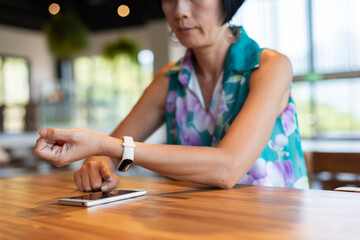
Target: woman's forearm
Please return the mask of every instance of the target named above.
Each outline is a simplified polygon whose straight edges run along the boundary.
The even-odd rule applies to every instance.
[[[166,176],[180,180],[190,181],[220,187],[229,187],[228,179],[231,174],[230,169],[231,161],[228,156],[220,149],[212,147],[185,146],[152,144],[137,143],[137,147],[135,150],[135,158],[134,163],[138,165]],[[227,163],[226,160],[230,160]]]
[[[135,164],[161,174],[175,179],[195,182],[218,187],[227,188],[232,187],[247,171],[247,165],[250,169],[252,162],[239,164],[240,160],[235,158],[223,148],[208,147],[188,146],[153,144],[149,144],[136,142],[134,161]],[[122,144],[122,140],[113,138],[111,144],[110,140],[107,145],[109,146],[105,155],[115,158],[120,159],[123,151]]]

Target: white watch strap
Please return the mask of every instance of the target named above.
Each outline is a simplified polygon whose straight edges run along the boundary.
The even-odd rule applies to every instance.
[[[134,160],[134,148],[136,147],[134,143],[133,138],[128,136],[124,136],[123,139],[123,148],[124,146],[122,157],[122,162],[125,158],[126,159]]]

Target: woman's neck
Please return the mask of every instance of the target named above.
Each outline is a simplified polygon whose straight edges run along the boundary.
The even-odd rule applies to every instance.
[[[195,59],[194,64],[196,74],[206,81],[216,82],[221,73],[223,72],[228,52],[234,40],[226,25],[223,30],[221,35],[218,40],[218,41],[211,45],[204,47],[194,48],[193,51]]]

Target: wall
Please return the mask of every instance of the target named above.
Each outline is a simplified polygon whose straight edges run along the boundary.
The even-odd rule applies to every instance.
[[[40,98],[40,92],[39,87],[43,84],[48,82],[55,81],[55,65],[54,60],[48,50],[46,39],[42,32],[0,25],[0,55],[5,55],[19,57],[23,57],[29,60],[30,64],[31,98],[34,102]],[[98,32],[89,35],[89,49],[80,55],[98,55],[102,53],[103,46],[118,39],[121,36],[127,36],[137,41],[142,49],[149,49],[153,51],[154,55],[154,72],[156,72],[170,61],[174,61],[183,55],[183,49],[179,44],[169,43],[169,33],[168,26],[165,20],[156,20],[150,22],[143,26],[139,27],[132,27],[125,29],[113,30]]]
[[[49,53],[46,42],[45,38],[41,32],[11,27],[0,25],[0,55],[19,57],[22,57],[28,59],[30,63],[31,95],[31,99],[34,100],[38,99],[39,94],[37,86],[46,81],[54,79],[54,72],[55,72],[53,59]]]
[[[156,20],[152,21],[141,27],[134,27],[123,29],[106,31],[98,32],[91,34],[90,39],[90,46],[88,50],[84,55],[98,55],[102,53],[103,46],[114,41],[120,37],[125,36],[135,40],[139,44],[142,49],[148,49],[154,52],[154,71],[157,72],[158,70],[169,62],[169,51],[168,30],[167,24],[165,20]]]

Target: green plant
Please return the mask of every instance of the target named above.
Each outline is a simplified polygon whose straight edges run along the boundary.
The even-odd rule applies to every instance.
[[[139,52],[139,47],[137,43],[131,39],[124,37],[120,38],[115,42],[107,45],[106,45],[103,50],[103,54],[106,58],[110,59],[114,59],[117,55],[124,54],[128,55],[131,59],[132,60],[137,62],[137,56]]]
[[[311,82],[315,82],[319,80],[322,80],[323,79],[323,75],[315,72],[310,72],[306,74],[303,79],[306,81]]]
[[[46,34],[50,50],[58,59],[68,59],[73,57],[77,53],[82,50],[86,48],[88,43],[87,41],[88,31],[86,27],[78,17],[74,14],[70,12],[64,12],[66,13],[61,13],[53,17],[49,22],[45,24],[44,29],[45,34]]]

